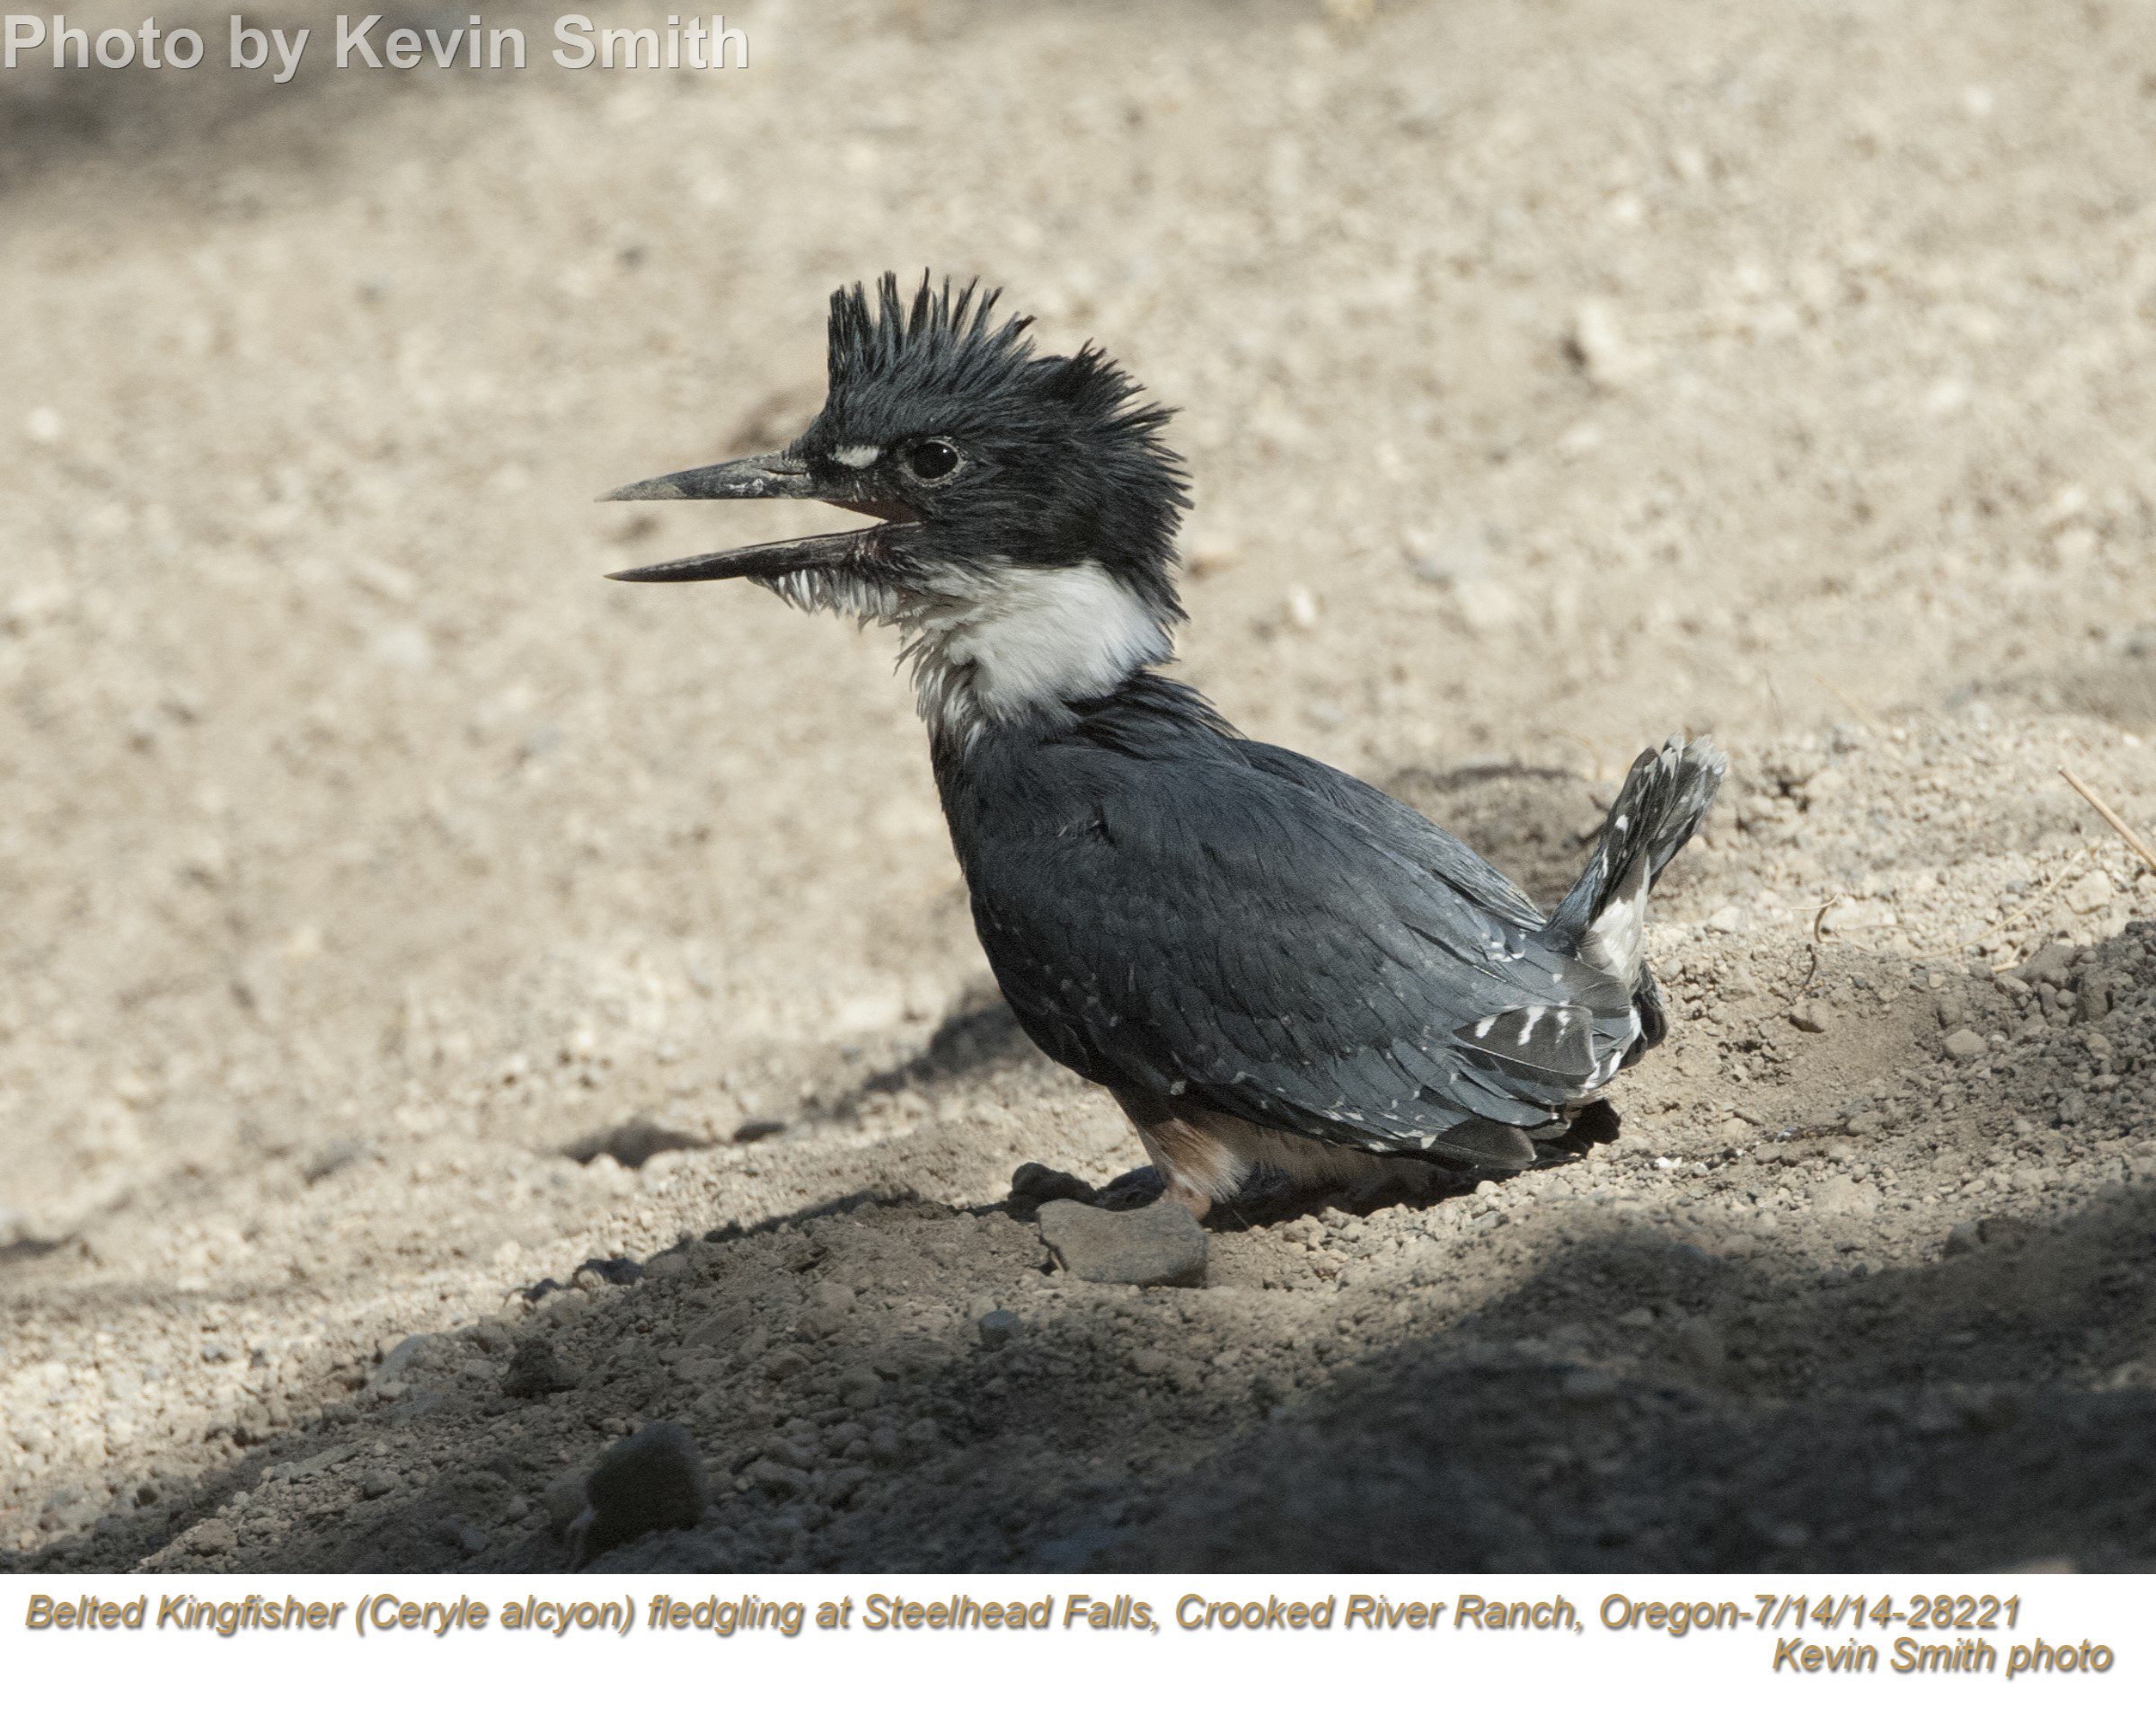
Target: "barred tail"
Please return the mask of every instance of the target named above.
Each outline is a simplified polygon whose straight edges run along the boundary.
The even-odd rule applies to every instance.
[[[1710,739],[1672,738],[1659,751],[1645,750],[1631,765],[1586,870],[1549,919],[1545,931],[1552,940],[1628,984],[1638,982],[1646,899],[1659,874],[1691,839],[1712,802],[1727,770],[1727,757]]]

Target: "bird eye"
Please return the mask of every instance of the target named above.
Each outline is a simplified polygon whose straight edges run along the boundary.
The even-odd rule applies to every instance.
[[[957,471],[961,462],[959,452],[949,442],[940,438],[927,438],[915,444],[906,453],[906,464],[914,475],[923,482],[936,482],[948,479]]]

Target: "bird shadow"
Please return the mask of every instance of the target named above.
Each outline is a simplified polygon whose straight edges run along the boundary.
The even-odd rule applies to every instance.
[[[1804,1241],[1705,1236],[1690,1225],[1578,1203],[1561,1228],[1387,1229],[1386,1246],[1410,1255],[1336,1279],[1250,1222],[1215,1233],[1211,1287],[1121,1292],[1063,1287],[993,1344],[970,1323],[938,1322],[955,1274],[991,1298],[1040,1290],[1038,1236],[1007,1214],[864,1193],[748,1227],[725,1226],[644,1261],[633,1286],[551,1294],[515,1317],[428,1338],[408,1383],[380,1361],[370,1378],[286,1430],[248,1429],[233,1458],[188,1481],[150,1481],[161,1500],[5,1561],[24,1570],[227,1567],[189,1542],[249,1494],[307,1488],[240,1548],[255,1570],[546,1570],[571,1561],[540,1516],[505,1513],[649,1419],[689,1424],[721,1483],[720,1499],[694,1529],[651,1535],[600,1561],[627,1570],[1677,1570],[2133,1569],[2156,1562],[2156,1189],[2137,1160],[2106,1185],[2074,1181],[2058,1133],[1993,1159],[2042,1184],[1941,1183],[1914,1218],[1891,1208],[1822,1210]],[[2003,1087],[1941,1077],[1923,1141],[1836,1140],[1836,1163],[1854,1171],[1999,1149]],[[852,1422],[933,1431],[859,1467],[822,1452],[767,1470],[759,1460]],[[2065,987],[2014,1027],[1998,1060],[2076,1053],[2086,1034]],[[2075,1142],[2118,1149],[2147,1118],[2132,1083],[2075,1098]],[[499,1368],[514,1344],[539,1338],[577,1367],[571,1383],[543,1397],[508,1394]],[[2148,976],[2148,924],[2087,952],[2081,973]],[[416,1485],[371,1499],[359,1476],[384,1439],[419,1459]],[[1902,1035],[1930,1017],[1931,995],[1904,994]],[[838,1271],[861,1296],[835,1305],[814,1296]]]

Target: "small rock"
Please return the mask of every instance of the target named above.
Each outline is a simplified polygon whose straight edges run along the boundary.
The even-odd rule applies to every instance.
[[[558,1357],[551,1344],[542,1338],[534,1337],[519,1341],[501,1382],[503,1394],[524,1399],[537,1398],[571,1389],[579,1382],[579,1375]]]
[[[231,1526],[221,1519],[212,1517],[200,1522],[190,1531],[190,1541],[196,1550],[208,1554],[220,1554],[231,1552],[236,1545],[236,1536]]]
[[[520,1522],[530,1513],[531,1506],[527,1499],[520,1494],[510,1497],[504,1507],[504,1518],[510,1522]]]
[[[608,1448],[592,1472],[586,1488],[590,1508],[578,1544],[578,1561],[585,1563],[606,1551],[662,1528],[692,1528],[702,1517],[709,1498],[704,1464],[688,1430],[675,1422],[658,1420]]]
[[[1195,1287],[1204,1286],[1207,1254],[1206,1237],[1201,1226],[1181,1205],[1164,1198],[1138,1209],[1113,1213],[1066,1199],[1043,1204],[1038,1217],[1042,1238],[1059,1264],[1078,1279],[1099,1283]]]
[[[1696,1368],[1704,1371],[1717,1370],[1727,1363],[1727,1350],[1725,1338],[1714,1323],[1705,1318],[1694,1318],[1679,1324],[1674,1335],[1682,1357]]]
[[[543,1499],[550,1530],[557,1539],[561,1537],[588,1506],[585,1475],[579,1471],[570,1471],[556,1477],[546,1488]]]
[[[1744,908],[1731,903],[1721,907],[1707,918],[1706,926],[1716,933],[1733,933],[1742,930],[1746,919]]]
[[[807,1471],[782,1461],[773,1456],[765,1456],[755,1461],[747,1471],[747,1476],[751,1482],[764,1487],[782,1496],[800,1496],[808,1490],[810,1478]]]
[[[808,1363],[807,1357],[796,1349],[780,1348],[773,1349],[764,1357],[761,1363],[764,1374],[775,1380],[783,1380],[804,1369]]]
[[[1194,534],[1187,540],[1184,553],[1184,566],[1193,579],[1202,579],[1232,567],[1241,556],[1241,544],[1215,528]]]
[[[1970,1065],[1984,1056],[1987,1047],[1984,1038],[1973,1029],[1964,1028],[1954,1031],[1944,1039],[1943,1047],[1947,1055],[1958,1063]]]
[[[826,1279],[812,1288],[799,1324],[800,1333],[811,1339],[828,1337],[843,1328],[857,1300],[857,1294],[853,1287],[843,1281]]]
[[[1789,1013],[1789,1021],[1797,1029],[1813,1033],[1824,1033],[1833,1026],[1836,1019],[1832,1008],[1824,1001],[1806,1000],[1798,1003]]]
[[[374,1469],[366,1473],[361,1482],[361,1491],[363,1497],[368,1499],[376,1499],[388,1495],[395,1490],[397,1482],[394,1475],[384,1470]]]
[[[1593,1368],[1582,1368],[1567,1374],[1560,1384],[1560,1395],[1568,1402],[1579,1406],[1600,1405],[1613,1400],[1618,1392],[1618,1383],[1610,1374]]]
[[[1811,1202],[1815,1212],[1826,1216],[1860,1216],[1871,1213],[1877,1207],[1877,1190],[1845,1174],[1830,1177],[1814,1189]]]
[[[983,1347],[991,1349],[1001,1348],[1017,1337],[1022,1330],[1022,1322],[1016,1314],[999,1308],[982,1316],[978,1321],[978,1331]]]
[[[2075,1016],[2078,1022],[2088,1023],[2099,1022],[2108,1016],[2124,991],[2113,978],[2101,975],[2090,975],[2086,978],[2076,999]]]
[[[1982,1237],[1979,1225],[1974,1221],[1964,1221],[1954,1225],[1948,1234],[1944,1246],[1945,1255],[1957,1256],[1975,1252],[1980,1244]]]
[[[1649,360],[1621,332],[1613,308],[1606,302],[1588,299],[1575,307],[1566,343],[1570,357],[1593,383],[1605,388],[1615,388],[1640,375]]]
[[[2032,987],[2049,982],[2055,986],[2065,982],[2071,974],[2076,950],[2067,942],[2053,942],[2027,960],[2020,968],[2020,978]]]
[[[2099,868],[2085,875],[2070,888],[2065,895],[2065,903],[2072,911],[2084,915],[2091,913],[2109,903],[2114,895],[2115,886],[2107,872]]]

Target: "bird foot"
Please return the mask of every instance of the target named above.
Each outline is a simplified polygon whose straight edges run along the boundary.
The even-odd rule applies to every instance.
[[[1094,1188],[1077,1176],[1029,1161],[1014,1171],[1006,1203],[1011,1214],[1020,1221],[1032,1220],[1045,1203],[1065,1199],[1085,1203],[1095,1202]]]
[[[1100,1208],[1118,1212],[1142,1208],[1162,1199],[1166,1191],[1166,1183],[1156,1168],[1147,1165],[1131,1170],[1115,1179],[1091,1200]]]

